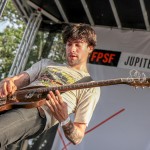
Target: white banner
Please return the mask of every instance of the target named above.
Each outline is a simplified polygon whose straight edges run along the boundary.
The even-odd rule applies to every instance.
[[[95,109],[94,114],[86,131],[85,137],[82,142],[78,145],[73,145],[64,137],[63,133],[60,127],[56,136],[52,150],[150,150],[150,88],[140,88],[136,89],[128,85],[113,85],[111,86],[101,87],[101,97],[99,102]],[[89,69],[92,76],[94,80],[105,80],[117,78],[127,78],[131,77],[131,69],[135,71],[137,75],[136,69],[141,72],[141,78],[143,74],[147,77],[149,77],[149,70],[150,66],[149,62],[150,58],[150,32],[119,30],[115,29],[111,29],[96,27],[95,29],[97,33],[98,37],[98,42],[95,53],[91,58],[91,61],[89,65]]]
[[[150,72],[150,55],[137,54],[129,53],[124,53],[122,52],[118,65],[119,68],[122,68],[133,69],[146,72]]]

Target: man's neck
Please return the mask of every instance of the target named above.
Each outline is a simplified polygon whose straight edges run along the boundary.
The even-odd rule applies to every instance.
[[[86,65],[77,65],[75,66],[68,66],[70,67],[77,70],[82,71],[87,73],[88,72],[87,67]]]

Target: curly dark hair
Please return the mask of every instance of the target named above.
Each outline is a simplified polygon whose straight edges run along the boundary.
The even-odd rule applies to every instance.
[[[63,40],[66,45],[67,41],[78,40],[80,39],[83,40],[88,43],[89,46],[91,46],[95,47],[96,45],[96,34],[94,30],[91,26],[86,24],[81,24],[82,23],[78,24],[70,24],[65,27],[63,31],[63,35],[62,33]]]

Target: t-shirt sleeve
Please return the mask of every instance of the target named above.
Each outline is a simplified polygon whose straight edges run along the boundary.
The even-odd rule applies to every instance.
[[[43,59],[39,61],[34,64],[28,69],[25,71],[24,72],[28,73],[30,77],[30,83],[37,79],[39,76],[43,68],[47,66],[48,65],[54,64],[54,62],[48,59]]]
[[[87,127],[89,123],[93,114],[95,108],[97,103],[98,103],[100,96],[100,89],[99,87],[95,87],[97,88],[84,89],[80,96],[79,100],[78,101],[75,113],[75,117],[74,122],[82,123],[86,123]]]

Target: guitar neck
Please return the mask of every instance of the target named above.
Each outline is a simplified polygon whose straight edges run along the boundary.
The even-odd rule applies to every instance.
[[[150,79],[148,78],[146,78],[146,80],[141,79],[137,78],[130,79],[126,78],[120,78],[116,79],[104,80],[99,81],[95,81],[80,83],[71,84],[51,87],[34,87],[21,90],[16,91],[12,97],[17,100],[22,101],[36,101],[43,98],[47,98],[46,97],[49,91],[53,91],[58,90],[61,92],[65,92],[67,91],[80,89],[96,87],[108,86],[113,85],[122,84],[126,84],[132,86],[137,86],[142,87],[147,86],[148,88]]]
[[[37,93],[46,92],[58,90],[61,92],[65,92],[67,91],[80,89],[89,88],[96,87],[107,86],[119,84],[127,84],[125,80],[121,79],[113,79],[109,80],[105,80],[97,81],[85,82],[81,83],[69,84],[58,86],[50,87],[39,87],[37,88],[35,87],[31,89],[25,89],[18,91],[19,93],[35,91]]]
[[[106,80],[102,81],[104,80],[99,81],[95,81],[80,83],[78,83],[66,85],[55,87],[51,87],[47,88],[48,92],[50,90],[54,91],[57,90],[64,92],[72,90],[82,89],[87,88],[98,87],[107,86],[119,84],[125,84],[126,82],[123,83],[121,80],[122,79],[115,79],[111,80]]]

